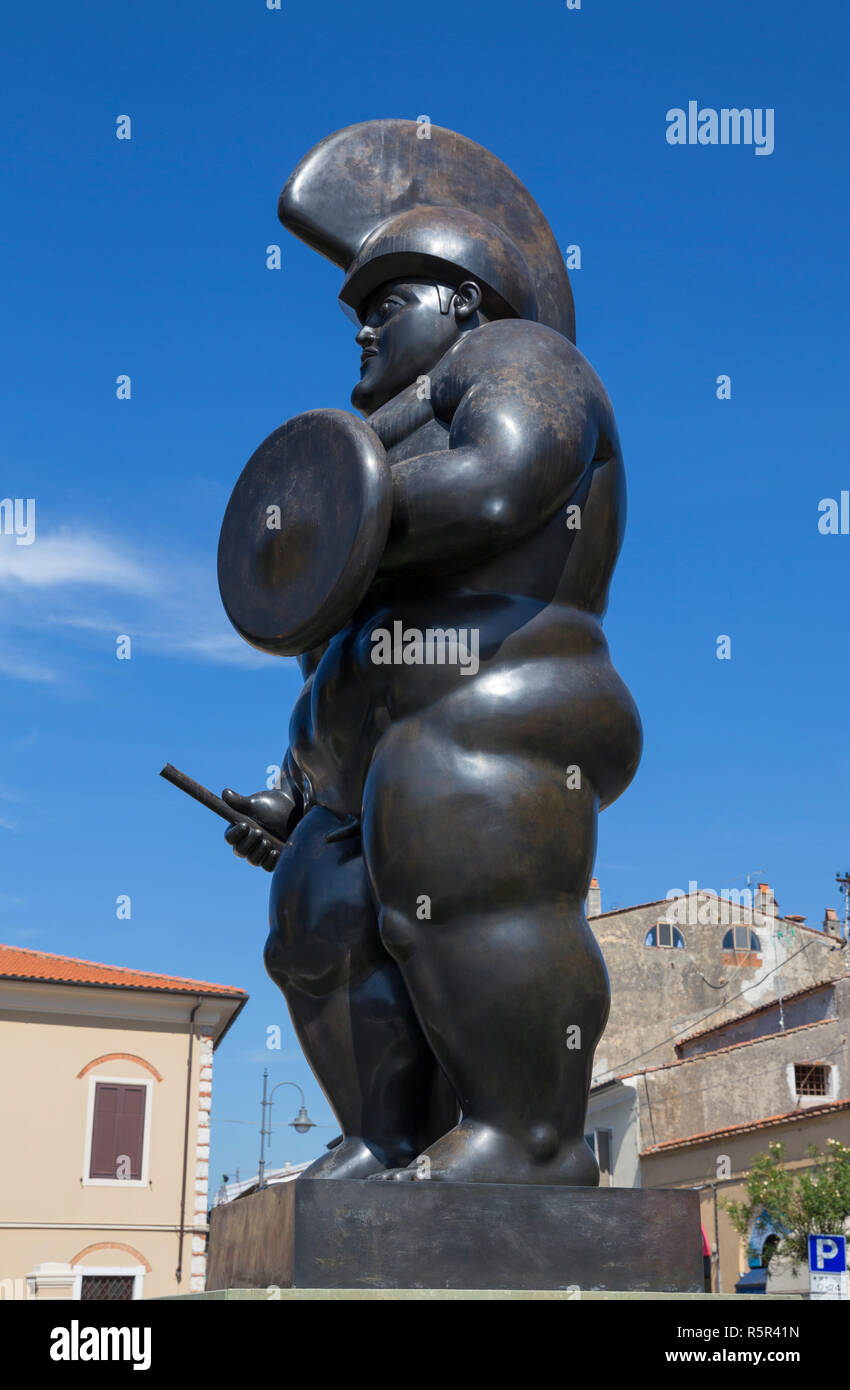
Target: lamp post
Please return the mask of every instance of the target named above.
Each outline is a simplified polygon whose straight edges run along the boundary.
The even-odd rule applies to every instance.
[[[267,1096],[268,1069],[264,1068],[263,1095],[261,1105],[261,1140],[258,1179],[258,1190],[265,1186],[264,1172],[265,1168],[265,1146],[266,1136],[271,1142],[271,1111],[274,1093],[280,1086],[290,1085],[299,1091],[301,1103],[297,1116],[289,1123],[299,1134],[307,1133],[315,1124],[307,1114],[303,1090],[298,1084],[290,1081],[282,1081],[276,1084]]]

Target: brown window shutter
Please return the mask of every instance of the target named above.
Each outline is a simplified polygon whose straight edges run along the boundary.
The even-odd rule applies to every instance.
[[[129,1177],[135,1180],[141,1180],[144,1131],[145,1101],[145,1087],[121,1087],[122,1103],[117,1130],[117,1156],[124,1155],[130,1158],[130,1168]]]
[[[115,1169],[115,1135],[119,1086],[96,1083],[91,1151],[90,1178],[114,1178],[116,1174]]]
[[[118,1178],[118,1160],[123,1155],[130,1159],[130,1171],[124,1176],[137,1180],[141,1179],[144,1128],[145,1090],[144,1086],[126,1086],[103,1082],[96,1082],[90,1169],[90,1178]]]

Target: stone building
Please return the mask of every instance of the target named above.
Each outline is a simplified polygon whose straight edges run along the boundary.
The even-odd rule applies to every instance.
[[[806,1146],[833,1137],[850,1143],[850,957],[834,913],[828,913],[823,931],[811,930],[799,916],[781,917],[769,886],[762,884],[752,905],[691,887],[689,894],[604,914],[599,909],[590,921],[607,961],[612,985],[611,1018],[597,1052],[586,1133],[600,1160],[602,1181],[621,1186],[700,1187],[703,1225],[713,1250],[713,1287],[729,1293],[753,1256],[723,1211],[723,1200],[740,1199],[752,1158],[776,1140],[786,1143],[788,1166],[807,1164]]]
[[[588,917],[607,964],[612,996],[610,1017],[595,1057],[594,1078],[599,1080],[676,1059],[675,1042],[702,1026],[723,1023],[782,996],[846,972],[846,959],[836,915],[827,915],[825,931],[811,929],[800,916],[782,917],[768,884],[760,884],[757,892],[721,895],[695,884],[655,902],[602,913],[598,884],[594,879],[588,902]]]

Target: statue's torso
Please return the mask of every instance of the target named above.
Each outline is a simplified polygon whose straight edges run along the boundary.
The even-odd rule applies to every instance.
[[[588,712],[585,730],[583,704],[609,684],[615,705],[624,697],[630,707],[621,736],[629,743],[635,730],[631,701],[610,663],[601,623],[622,534],[625,490],[621,456],[618,450],[587,471],[566,502],[537,529],[497,555],[438,575],[424,571],[377,579],[352,620],[327,645],[293,712],[289,736],[294,758],[309,781],[311,798],[346,816],[359,813],[363,784],[376,743],[395,721],[436,715],[446,736],[484,746],[490,738],[508,751],[563,760],[581,756],[588,761],[587,742],[593,721]],[[387,455],[390,466],[448,446],[449,423],[429,416],[391,444]],[[450,655],[444,640],[428,641],[434,630],[457,634],[461,660],[439,662],[440,648]],[[412,658],[417,653],[404,634],[422,634],[421,661],[404,661],[404,647]],[[584,731],[584,753],[570,751],[569,727]],[[393,659],[382,662],[374,634],[386,633]],[[392,435],[393,401],[381,411],[383,432]],[[568,344],[571,371],[580,355]],[[564,397],[573,387],[565,369]]]

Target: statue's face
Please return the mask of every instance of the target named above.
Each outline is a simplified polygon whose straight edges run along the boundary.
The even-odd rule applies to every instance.
[[[466,285],[456,292],[444,286],[444,302],[449,304],[448,313],[441,312],[440,288],[432,281],[409,279],[387,282],[372,295],[365,308],[362,328],[355,337],[362,350],[360,380],[351,393],[351,404],[365,415],[369,415],[432,369],[465,329],[471,326],[480,297],[471,306],[464,296]]]

